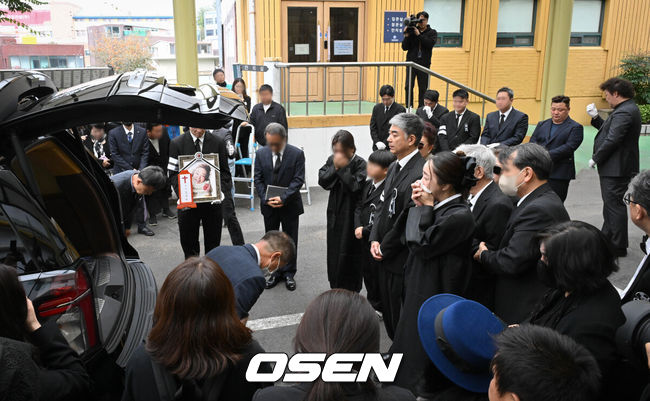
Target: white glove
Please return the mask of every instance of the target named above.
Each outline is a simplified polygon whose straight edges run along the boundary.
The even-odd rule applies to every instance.
[[[429,118],[431,118],[433,114],[433,111],[432,111],[430,106],[424,106],[423,109]]]
[[[501,144],[499,143],[494,143],[486,145],[487,147],[491,149],[499,146]]]
[[[375,145],[376,146],[378,150],[383,150],[387,147],[386,146],[383,142],[376,142]]]
[[[590,117],[595,118],[597,115],[598,117],[598,111],[596,107],[595,103],[590,103],[592,104],[587,105],[586,110],[587,113]]]
[[[596,162],[592,159],[590,159],[588,163],[590,168],[592,168],[592,169],[596,167]]]
[[[446,126],[447,125],[441,125],[438,129],[438,135],[447,135]]]

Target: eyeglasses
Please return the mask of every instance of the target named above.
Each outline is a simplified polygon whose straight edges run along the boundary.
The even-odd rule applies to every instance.
[[[632,203],[639,205],[645,208],[646,207],[642,204],[631,199],[631,194],[629,193],[627,193],[623,198],[624,203],[629,206]]]
[[[417,146],[417,147],[419,150],[423,149],[425,145],[423,144],[425,143],[419,142]]]

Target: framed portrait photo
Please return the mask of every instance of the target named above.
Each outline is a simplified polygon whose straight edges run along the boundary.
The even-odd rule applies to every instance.
[[[219,166],[219,154],[202,154],[202,160],[198,160],[193,163],[191,162],[196,158],[192,155],[181,155],[179,158],[180,170],[188,170],[192,178],[192,183],[193,201],[197,203],[219,201],[222,197],[220,185],[220,172],[212,166]]]

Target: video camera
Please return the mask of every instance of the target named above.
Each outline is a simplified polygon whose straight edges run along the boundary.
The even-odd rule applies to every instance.
[[[418,23],[419,23],[425,20],[422,18],[418,18],[413,14],[412,13],[409,17],[405,18],[403,22],[405,27],[407,27],[405,33],[410,33],[414,32],[414,29],[416,29]]]

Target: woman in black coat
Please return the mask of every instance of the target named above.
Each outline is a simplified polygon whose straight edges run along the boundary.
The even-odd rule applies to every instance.
[[[0,264],[0,399],[21,400],[78,400],[89,399],[90,379],[80,359],[70,347],[58,328],[54,320],[41,325],[37,319],[32,303],[26,296],[22,285],[18,279],[15,267]],[[6,394],[10,398],[3,398]]]
[[[123,401],[208,400],[250,400],[255,392],[266,384],[246,381],[246,369],[254,355],[265,352],[258,343],[252,339],[251,331],[241,322],[236,313],[234,290],[228,278],[220,267],[209,258],[189,258],[169,273],[158,295],[153,317],[154,323],[146,343],[137,350],[127,365]],[[269,373],[271,368],[266,364],[261,366],[260,372]]]
[[[327,209],[327,264],[328,278],[331,288],[342,288],[357,292],[361,291],[362,283],[362,268],[361,257],[363,250],[363,242],[355,237],[354,212],[366,179],[366,161],[355,154],[356,148],[354,142],[354,138],[350,132],[343,130],[339,130],[332,139],[332,147],[333,153],[319,171],[319,185],[326,190],[330,190]]]
[[[306,309],[296,332],[294,341],[296,353],[324,353],[329,356],[338,353],[378,353],[380,344],[379,322],[374,310],[365,297],[347,290],[336,289],[324,292],[313,300]],[[390,385],[383,386],[375,382],[371,375],[366,382],[324,382],[320,377],[314,383],[302,383],[297,385],[268,387],[257,392],[252,399],[256,401],[408,401],[415,401],[415,397],[408,390]],[[356,362],[351,368],[358,373],[360,366]]]
[[[242,78],[238,78],[233,81],[232,90],[239,96],[241,101],[243,102],[247,112],[250,113],[251,105],[251,98],[247,95],[245,82]],[[238,142],[241,147],[242,157],[245,158],[249,157],[248,150],[250,131],[250,127],[243,126],[240,131]],[[237,135],[237,130],[242,122],[235,119],[233,122],[232,132],[233,138]]]
[[[551,289],[535,308],[529,320],[531,324],[546,326],[572,338],[592,353],[600,367],[603,385],[603,399],[617,399],[616,394],[612,394],[612,379],[618,361],[615,338],[616,331],[625,321],[618,292],[608,280],[609,275],[618,270],[610,241],[595,226],[579,221],[570,221],[555,225],[539,234],[539,246],[542,257],[538,265],[538,274],[541,281]]]
[[[473,177],[476,164],[474,160],[451,152],[441,152],[428,159],[423,168],[422,180],[412,184],[412,199],[416,207],[412,207],[400,217],[401,224],[405,224],[405,240],[410,252],[405,266],[404,289],[404,301],[393,344],[389,352],[404,354],[395,384],[408,388],[419,396],[429,396],[438,389],[434,385],[438,374],[424,351],[418,335],[417,319],[421,304],[435,294],[448,293],[463,296],[470,278],[472,265],[471,252],[472,239],[475,227],[474,219],[465,198],[469,189],[476,181]]]

